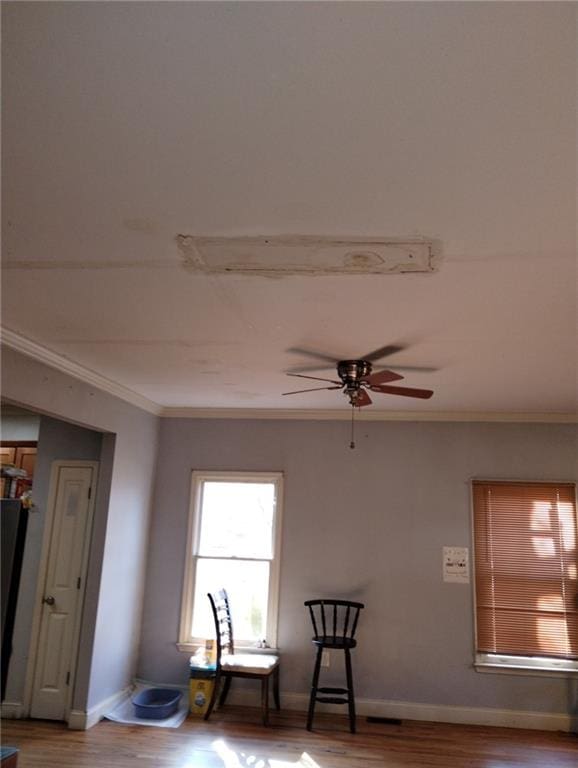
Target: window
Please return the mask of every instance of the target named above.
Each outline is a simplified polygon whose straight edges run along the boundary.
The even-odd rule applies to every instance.
[[[530,672],[540,670],[578,670],[578,579],[576,497],[574,484],[564,483],[483,482],[474,480],[473,485],[477,667],[520,668]]]
[[[271,647],[276,647],[281,521],[282,473],[193,472],[188,540],[179,643],[180,650],[190,650],[205,639],[214,637],[214,624],[207,593],[225,587],[230,598],[236,647],[260,645],[264,641]]]

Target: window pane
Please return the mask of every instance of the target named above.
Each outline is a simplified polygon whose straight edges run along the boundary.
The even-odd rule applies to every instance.
[[[273,523],[275,496],[275,485],[271,483],[249,483],[214,481],[205,481],[203,485],[201,523],[198,553],[203,556],[216,557],[239,557],[272,559],[273,554]]]
[[[256,642],[266,637],[269,572],[270,565],[268,561],[261,562],[232,560],[206,559],[197,559],[192,636],[198,638],[213,638],[215,634],[214,623],[207,593],[216,591],[221,588],[225,588],[229,595],[233,626],[233,636],[236,644],[242,641]]]

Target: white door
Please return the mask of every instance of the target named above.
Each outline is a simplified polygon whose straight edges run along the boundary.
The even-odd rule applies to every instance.
[[[66,465],[63,461],[55,470],[52,481],[56,486],[51,496],[53,503],[52,515],[47,515],[52,521],[44,590],[41,597],[42,603],[38,644],[32,690],[30,716],[34,718],[64,720],[67,714],[75,669],[88,547],[94,499],[93,491],[97,466],[93,463]]]

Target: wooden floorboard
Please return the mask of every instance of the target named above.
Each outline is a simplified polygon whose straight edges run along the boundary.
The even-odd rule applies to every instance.
[[[231,706],[215,714],[209,723],[189,717],[179,729],[123,725],[104,720],[88,731],[70,731],[63,724],[40,721],[5,720],[2,724],[2,744],[21,748],[18,768],[193,768],[578,768],[578,737],[570,734],[488,727],[425,723],[407,721],[397,725],[367,723],[363,717],[358,719],[358,734],[348,733],[346,718],[329,715],[316,715],[314,732],[306,732],[304,714],[291,712],[272,713],[272,727],[266,729],[259,724],[259,711]]]

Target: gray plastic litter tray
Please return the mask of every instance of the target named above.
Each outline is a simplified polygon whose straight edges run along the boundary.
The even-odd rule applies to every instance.
[[[136,717],[146,719],[164,719],[172,716],[177,712],[182,694],[180,691],[174,689],[152,688],[148,688],[138,693],[132,700],[134,707]]]

